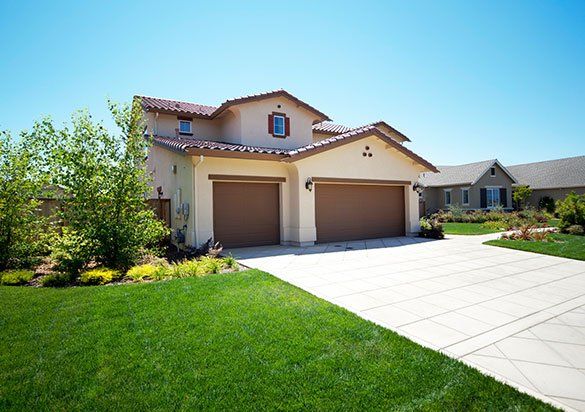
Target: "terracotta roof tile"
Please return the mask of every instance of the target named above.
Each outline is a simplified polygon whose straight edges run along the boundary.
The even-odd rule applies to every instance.
[[[317,115],[320,120],[330,120],[328,116],[284,90],[281,89],[272,91],[249,95],[230,99],[225,101],[218,107],[200,104],[138,95],[134,97],[141,99],[144,110],[149,111],[159,111],[210,118],[214,118],[233,105],[266,99],[279,96],[284,97],[292,101]]]
[[[345,133],[353,128],[346,126],[329,122],[322,122],[316,124],[312,126],[313,131],[319,133],[328,134],[332,134],[336,135],[338,134]]]
[[[158,136],[154,136],[153,139],[154,143],[171,149],[185,152],[191,148],[207,149],[224,151],[241,152],[258,153],[284,155],[288,154],[288,150],[284,149],[271,148],[243,145],[235,144],[215,141],[190,138],[173,138]]]

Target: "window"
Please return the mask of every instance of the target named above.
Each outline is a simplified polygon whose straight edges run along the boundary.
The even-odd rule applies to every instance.
[[[462,190],[461,194],[462,202],[463,205],[469,205],[469,189],[467,188],[463,188],[465,189],[460,189]]]
[[[285,134],[285,117],[280,115],[274,115],[273,118],[274,125],[273,126],[273,134],[277,136],[284,136]]]
[[[490,170],[490,175],[491,177],[495,177],[496,175],[496,169],[495,167],[491,167]]]
[[[187,134],[191,134],[192,132],[192,122],[188,120],[179,120],[179,133]]]
[[[492,208],[497,206],[500,205],[500,189],[498,188],[486,188],[486,194],[487,206],[488,208]]]
[[[451,189],[447,189],[449,190],[445,190],[445,205],[451,205]]]

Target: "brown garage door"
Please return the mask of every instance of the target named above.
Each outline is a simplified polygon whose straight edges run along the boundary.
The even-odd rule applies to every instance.
[[[339,184],[315,184],[317,242],[329,242],[399,236],[403,236],[405,232],[405,221],[404,188],[400,186],[390,186]]]
[[[279,191],[279,184],[269,183],[213,182],[213,210],[214,240],[220,242],[225,247],[240,247],[279,244],[280,240]]]

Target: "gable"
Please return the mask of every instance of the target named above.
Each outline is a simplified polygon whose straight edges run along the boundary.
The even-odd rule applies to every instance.
[[[492,186],[499,186],[508,187],[512,185],[514,181],[504,169],[497,163],[492,166],[496,169],[496,174],[494,178],[490,174],[490,168],[474,182],[472,184],[479,187]]]

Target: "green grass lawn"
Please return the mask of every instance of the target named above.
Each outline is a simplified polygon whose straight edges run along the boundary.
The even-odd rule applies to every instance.
[[[491,240],[483,243],[491,245],[532,252],[581,260],[585,260],[585,236],[579,236],[555,233],[550,235],[556,242],[540,242],[516,240]]]
[[[239,273],[144,284],[57,289],[20,287],[0,287],[0,410],[272,410],[276,409],[361,410],[523,410],[553,409],[540,402],[437,352],[427,349],[283,282],[265,273],[253,270]]]
[[[560,221],[560,219],[556,218],[552,218],[547,221],[547,225],[551,227],[557,227],[559,225]]]
[[[443,223],[444,232],[445,234],[464,235],[478,235],[494,233],[501,232],[500,230],[495,230],[483,227],[483,225],[479,223],[459,223],[450,222],[446,223]]]

